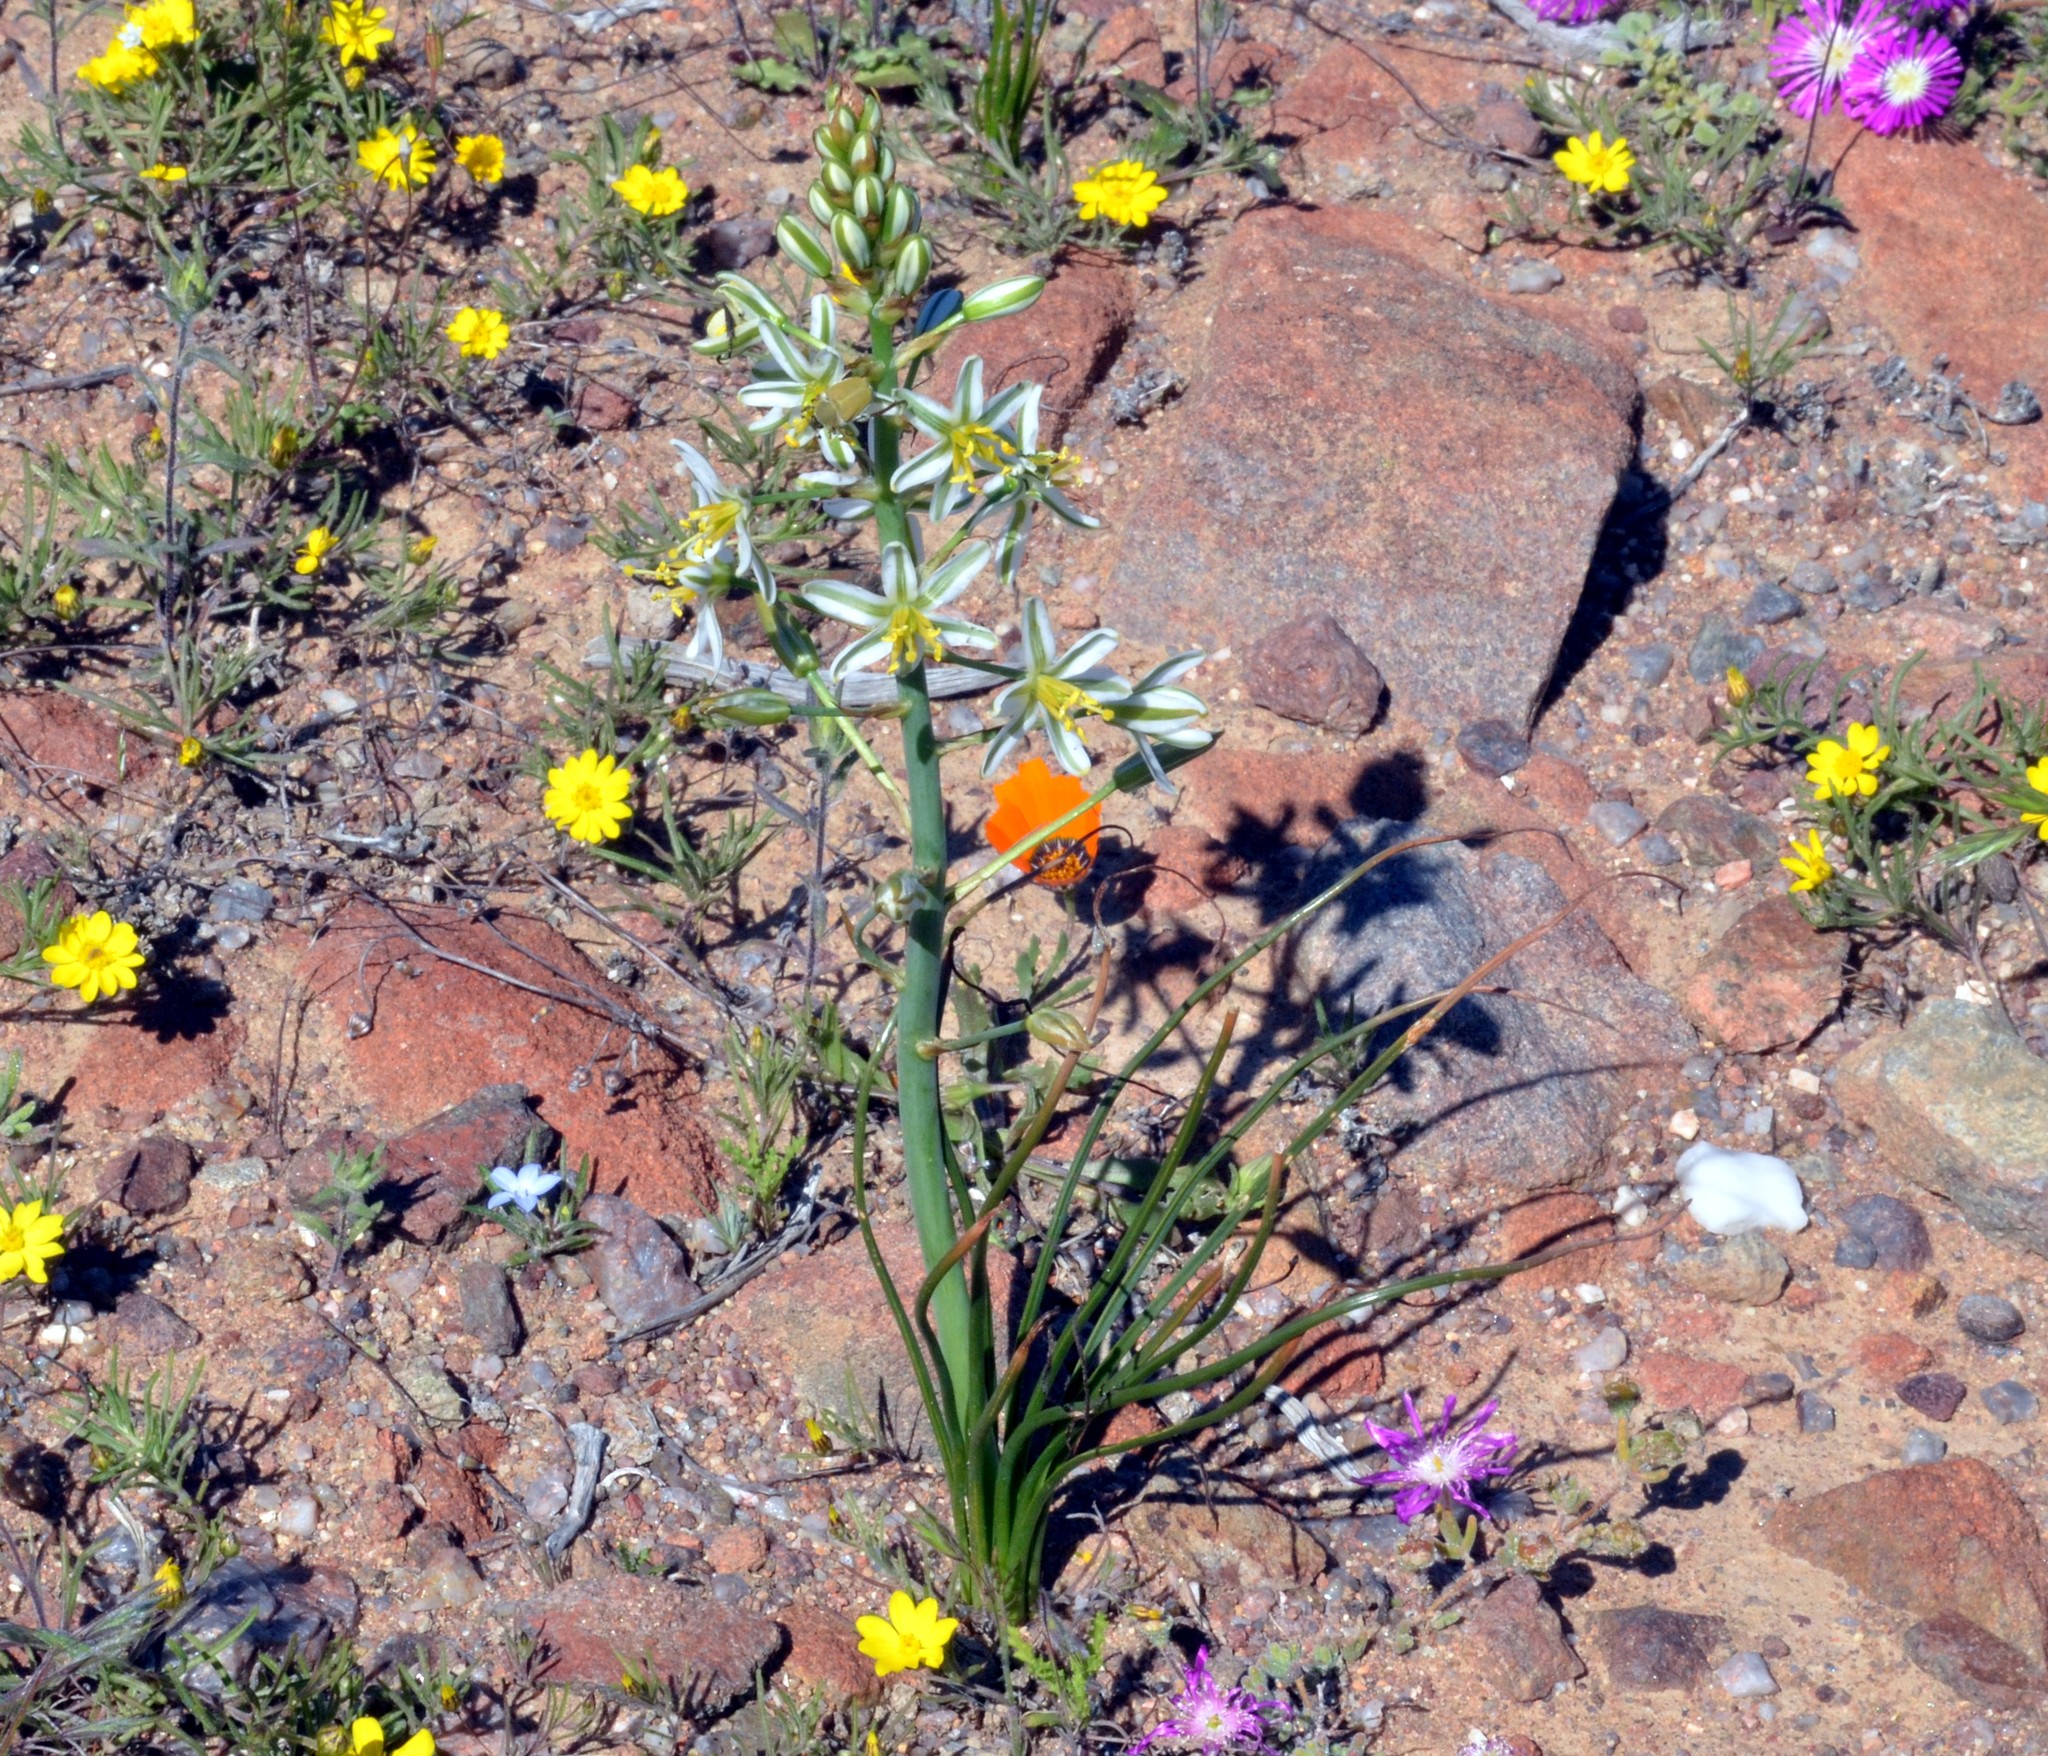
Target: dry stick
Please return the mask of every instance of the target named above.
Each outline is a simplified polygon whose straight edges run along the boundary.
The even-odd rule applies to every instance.
[[[678,947],[696,978],[675,967],[656,950],[633,934],[591,903],[572,887],[554,877],[528,855],[525,862],[542,881],[592,919],[597,921],[651,960],[684,986],[699,994],[730,1015],[738,1009],[717,977],[688,943],[678,940]],[[711,992],[705,993],[701,984],[709,984]]]
[[[0,397],[77,389],[90,388],[135,376],[141,368],[131,365],[123,365],[58,376],[45,375],[0,385]]]

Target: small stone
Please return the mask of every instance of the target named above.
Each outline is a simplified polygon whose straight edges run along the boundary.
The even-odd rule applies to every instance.
[[[465,1263],[458,1276],[458,1290],[464,1331],[488,1351],[505,1359],[517,1354],[523,1341],[523,1325],[511,1295],[505,1273],[498,1264],[487,1261]]]
[[[189,1350],[200,1343],[200,1332],[154,1295],[132,1289],[119,1295],[115,1306],[114,1327],[116,1339],[125,1350],[149,1357]]]
[[[1621,801],[1600,801],[1589,807],[1586,814],[1588,822],[1611,846],[1621,847],[1645,829],[1648,823],[1647,816],[1634,805]]]
[[[1766,648],[1761,636],[1737,632],[1726,616],[1717,612],[1706,617],[1688,655],[1688,670],[1694,681],[1703,684],[1722,684],[1731,665],[1746,672],[1755,668]]]
[[[1768,1306],[1779,1297],[1790,1280],[1791,1268],[1783,1252],[1759,1232],[1751,1231],[1679,1256],[1669,1264],[1675,1278],[1692,1290],[1724,1303],[1752,1307]]]
[[[1910,1467],[1938,1463],[1946,1456],[1947,1443],[1941,1436],[1923,1427],[1916,1427],[1908,1435],[1901,1451],[1902,1461]]]
[[[717,270],[737,271],[770,254],[775,245],[775,224],[764,216],[750,215],[715,223],[707,229],[704,238],[711,264]]]
[[[1659,867],[1675,865],[1682,859],[1682,852],[1676,843],[1660,832],[1652,832],[1641,839],[1637,851],[1646,862]]]
[[[1708,1676],[1712,1650],[1723,1638],[1724,1625],[1719,1617],[1683,1613],[1644,1605],[1594,1613],[1591,1618],[1594,1644],[1613,1689],[1620,1694],[1694,1689]]]
[[[1645,334],[1648,328],[1648,316],[1639,306],[1617,305],[1608,309],[1607,320],[1610,328],[1621,334]]]
[[[1632,680],[1645,687],[1653,687],[1661,683],[1670,675],[1674,662],[1673,648],[1660,642],[1630,651],[1626,659],[1626,667]]]
[[[2017,1340],[2026,1327],[2022,1313],[2012,1302],[1996,1295],[1972,1294],[1962,1299],[1957,1306],[1956,1319],[1959,1328],[1972,1338],[1996,1346],[2007,1346]]]
[[[1752,591],[1743,608],[1743,621],[1750,626],[1771,626],[1794,619],[1804,614],[1804,606],[1799,597],[1781,585],[1765,582]]]
[[[580,1214],[601,1236],[585,1257],[599,1296],[624,1330],[637,1329],[675,1315],[702,1295],[688,1273],[683,1251],[653,1217],[633,1203],[617,1196],[597,1195],[584,1200]]]
[[[1748,1407],[1786,1402],[1792,1399],[1796,1387],[1789,1374],[1779,1372],[1751,1374],[1744,1384],[1741,1393],[1742,1403]]]
[[[1877,1260],[1877,1248],[1870,1240],[1852,1234],[1840,1240],[1836,1245],[1832,1260],[1836,1266],[1857,1270],[1865,1270],[1875,1267]]]
[[[1572,1357],[1575,1369],[1583,1374],[1591,1375],[1617,1370],[1627,1358],[1628,1344],[1626,1333],[1618,1326],[1611,1325],[1599,1331],[1592,1340],[1575,1351]]]
[[[467,1419],[467,1407],[463,1396],[447,1373],[423,1354],[402,1359],[395,1369],[395,1376],[428,1421],[436,1426],[459,1427]]]
[[[97,1183],[97,1194],[135,1216],[153,1217],[179,1212],[188,1204],[196,1160],[193,1151],[185,1142],[164,1136],[148,1136],[110,1158]]]
[[[2033,1391],[2017,1380],[2006,1379],[1985,1387],[1980,1393],[1980,1399],[1999,1424],[2012,1424],[2034,1418],[2039,1409],[2039,1399]]]
[[[1483,720],[1466,725],[1457,735],[1456,746],[1467,766],[1483,776],[1496,779],[1519,770],[1529,762],[1531,746],[1511,725],[1499,720]]]
[[[1714,1675],[1721,1688],[1730,1696],[1739,1700],[1767,1697],[1778,1692],[1778,1685],[1762,1655],[1753,1651],[1738,1653],[1716,1668]]]
[[[1502,1694],[1516,1701],[1531,1702],[1549,1699],[1559,1687],[1585,1674],[1585,1664],[1565,1638],[1558,1611],[1546,1600],[1541,1586],[1531,1577],[1516,1574],[1499,1586],[1469,1613],[1468,1627],[1484,1653],[1487,1680]]]
[[[267,888],[253,880],[236,878],[217,888],[209,898],[207,917],[209,921],[259,923],[268,919],[274,910],[274,898]]]
[[[1934,1256],[1925,1223],[1919,1212],[1905,1202],[1888,1195],[1870,1195],[1852,1202],[1841,1212],[1841,1221],[1850,1234],[1867,1242],[1875,1253],[1870,1265],[1889,1271],[1921,1270],[1930,1264]]]
[[[1934,1676],[1964,1698],[1994,1709],[2014,1710],[2038,1704],[2042,1685],[2020,1652],[1968,1618],[1950,1611],[1913,1625],[1903,1637],[1903,1649],[1910,1663]],[[1995,1732],[1976,1743],[1986,1749],[1997,1741]]]
[[[1807,1433],[1826,1433],[1835,1430],[1836,1414],[1835,1408],[1815,1391],[1799,1391],[1794,1399],[1800,1431]]]
[[[1522,295],[1538,295],[1548,293],[1563,283],[1564,275],[1553,263],[1524,259],[1512,265],[1506,278],[1505,286],[1508,293]]]
[[[1315,610],[1264,635],[1245,653],[1244,687],[1254,702],[1288,718],[1351,735],[1360,735],[1371,729],[1386,703],[1387,689],[1382,675],[1333,615]]]
[[[1810,560],[1802,560],[1794,565],[1787,581],[1793,590],[1811,596],[1830,594],[1838,589],[1838,581],[1832,570],[1822,563]]]
[[[1953,1375],[1939,1372],[1925,1372],[1910,1377],[1898,1385],[1896,1393],[1908,1406],[1936,1421],[1947,1422],[1952,1418],[1967,1394],[1967,1386]]]
[[[285,1501],[278,1514],[278,1528],[281,1533],[301,1539],[311,1539],[316,1532],[318,1511],[316,1500],[308,1496],[300,1496]]]

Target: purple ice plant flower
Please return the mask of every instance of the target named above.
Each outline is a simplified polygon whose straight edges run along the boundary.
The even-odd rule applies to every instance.
[[[1876,134],[1890,135],[1934,121],[1947,111],[1962,83],[1963,63],[1954,43],[1940,33],[1902,28],[1867,47],[1845,85],[1844,103],[1849,115]]]
[[[1770,71],[1793,114],[1805,120],[1832,111],[1841,99],[1844,87],[1866,50],[1898,29],[1897,23],[1876,0],[1859,0],[1851,13],[1848,0],[1806,0],[1801,14],[1786,19],[1772,39],[1768,54]]]
[[[1538,17],[1550,22],[1567,26],[1578,27],[1591,22],[1612,8],[1617,0],[1529,0],[1530,8]]]
[[[1272,1718],[1290,1714],[1292,1710],[1280,1700],[1256,1697],[1242,1688],[1220,1685],[1208,1669],[1206,1646],[1185,1669],[1182,1686],[1168,1716],[1129,1749],[1128,1756],[1137,1756],[1158,1743],[1205,1756],[1225,1756],[1267,1751]]]
[[[1367,1478],[1365,1485],[1395,1489],[1395,1514],[1405,1524],[1441,1507],[1456,1505],[1481,1514],[1485,1509],[1471,1496],[1476,1483],[1511,1474],[1518,1442],[1514,1433],[1487,1433],[1484,1428],[1499,1404],[1489,1400],[1459,1423],[1455,1417],[1456,1397],[1447,1397],[1441,1417],[1424,1427],[1411,1395],[1403,1395],[1411,1431],[1383,1428],[1368,1420],[1366,1425],[1372,1439],[1388,1453],[1389,1467]]]

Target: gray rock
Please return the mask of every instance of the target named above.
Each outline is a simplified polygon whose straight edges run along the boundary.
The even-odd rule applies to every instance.
[[[1653,832],[1643,837],[1638,847],[1638,852],[1645,861],[1654,866],[1668,866],[1678,864],[1683,856],[1677,844],[1661,832]]]
[[[1524,260],[1511,265],[1504,285],[1508,293],[1522,295],[1538,295],[1550,292],[1563,283],[1564,275],[1554,264],[1542,261]]]
[[[1571,913],[1514,958],[1497,979],[1513,992],[1469,997],[1450,1012],[1423,1050],[1407,1057],[1374,1103],[1381,1122],[1414,1129],[1402,1153],[1408,1175],[1498,1180],[1512,1188],[1543,1187],[1554,1181],[1554,1165],[1597,1159],[1637,1088],[1667,1077],[1697,1044],[1668,999],[1633,975],[1589,918]],[[1331,1015],[1373,1016],[1394,1001],[1449,989],[1508,941],[1564,913],[1565,898],[1539,865],[1518,853],[1450,844],[1408,852],[1376,869],[1302,930],[1291,958],[1299,1004],[1319,996]],[[1357,819],[1311,856],[1273,862],[1273,905],[1323,889],[1373,851],[1414,835],[1418,826]]]
[[[1769,626],[1792,620],[1804,614],[1804,605],[1798,596],[1781,585],[1765,582],[1757,587],[1746,600],[1743,610],[1743,621],[1750,626]]]
[[[1793,590],[1811,596],[1825,595],[1837,591],[1839,583],[1833,571],[1822,562],[1803,560],[1794,565],[1787,581]]]
[[[317,1666],[331,1639],[351,1637],[359,1615],[359,1595],[352,1577],[336,1568],[264,1565],[246,1557],[234,1557],[215,1569],[195,1591],[166,1632],[166,1641],[188,1649],[215,1648],[212,1659],[185,1660],[182,1680],[201,1694],[218,1695],[226,1687],[222,1673],[238,1682],[247,1678],[260,1654],[281,1654],[295,1645],[301,1663]]]
[[[1674,662],[1674,654],[1670,645],[1659,642],[1633,650],[1626,657],[1626,667],[1632,680],[1645,687],[1653,687],[1660,684],[1670,675]]]
[[[395,1367],[394,1376],[423,1416],[433,1425],[448,1428],[460,1427],[468,1417],[468,1407],[462,1394],[446,1371],[425,1354],[416,1354],[401,1359]]]
[[[1715,1669],[1715,1679],[1725,1693],[1738,1700],[1757,1699],[1776,1694],[1779,1687],[1762,1654],[1753,1651],[1737,1652]]]
[[[1489,719],[1471,723],[1459,731],[1456,742],[1461,757],[1475,772],[1489,778],[1500,778],[1525,766],[1531,754],[1530,742],[1504,721]]]
[[[1852,608],[1869,613],[1877,613],[1895,606],[1904,597],[1903,589],[1886,573],[1879,575],[1866,574],[1851,582],[1844,596],[1844,601]]]
[[[1933,1251],[1923,1218],[1914,1207],[1889,1195],[1872,1195],[1851,1202],[1839,1217],[1849,1234],[1870,1246],[1873,1260],[1861,1266],[1874,1266],[1887,1271],[1916,1271],[1932,1264]]]
[[[1644,813],[1632,804],[1616,800],[1606,800],[1595,803],[1586,810],[1587,820],[1606,842],[1617,848],[1625,845],[1648,826],[1648,820]]]
[[[1737,860],[1748,860],[1756,870],[1765,870],[1782,850],[1780,834],[1762,820],[1714,794],[1703,792],[1680,795],[1658,815],[1657,828],[1677,841],[1690,865],[1710,871]]]
[[[1594,1646],[1614,1691],[1622,1694],[1696,1689],[1709,1675],[1713,1652],[1725,1640],[1725,1625],[1719,1617],[1684,1613],[1646,1606],[1597,1612],[1591,1617]]]
[[[2039,1411],[2039,1398],[2030,1388],[2016,1380],[2006,1379],[1985,1387],[1980,1393],[1980,1399],[1986,1408],[2000,1424],[2010,1424],[2033,1419]]]
[[[1635,376],[1600,347],[1523,303],[1494,300],[1387,247],[1379,215],[1341,201],[1312,211],[1272,206],[1243,215],[1217,248],[1210,278],[1222,295],[1185,368],[1191,383],[1171,426],[1119,479],[1130,504],[1101,559],[1103,618],[1131,640],[1171,650],[1231,642],[1240,650],[1281,621],[1320,607],[1363,636],[1403,713],[1430,732],[1494,716],[1525,732],[1550,680],[1625,466],[1634,453]],[[1406,433],[1418,442],[1383,448],[1368,471],[1339,434]]]
[[[201,1334],[160,1299],[136,1288],[123,1292],[116,1301],[113,1323],[117,1341],[128,1352],[151,1357],[190,1350],[200,1344]]]
[[[1387,687],[1379,671],[1333,615],[1319,609],[1289,622],[1256,641],[1244,656],[1244,687],[1254,702],[1288,718],[1351,735],[1363,734],[1375,724],[1387,700]]]
[[[1740,1306],[1756,1307],[1771,1304],[1781,1295],[1791,1276],[1790,1266],[1782,1251],[1759,1231],[1744,1233],[1694,1251],[1682,1251],[1666,1258],[1674,1278],[1692,1290],[1719,1301]],[[1667,1252],[1676,1244],[1667,1243]]]
[[[215,890],[208,900],[207,919],[216,922],[260,923],[268,919],[274,910],[274,898],[267,888],[253,880],[238,878],[229,881]]]
[[[689,1274],[683,1251],[651,1215],[622,1197],[595,1195],[582,1202],[581,1214],[601,1235],[583,1259],[602,1300],[624,1330],[636,1329],[674,1316],[700,1296],[700,1290]]]
[[[522,1345],[524,1334],[520,1315],[515,1305],[503,1269],[494,1262],[478,1261],[465,1264],[458,1275],[458,1289],[464,1330],[484,1348],[502,1359],[516,1355]]]
[[[1574,1368],[1581,1373],[1595,1374],[1618,1369],[1628,1357],[1628,1341],[1625,1331],[1618,1326],[1609,1325],[1600,1330],[1591,1341],[1575,1351],[1572,1357]]]
[[[1824,1433],[1834,1431],[1836,1423],[1836,1410],[1818,1392],[1802,1390],[1796,1394],[1795,1405],[1800,1430],[1805,1433]]]
[[[1688,671],[1694,681],[1704,685],[1723,682],[1730,666],[1748,671],[1755,667],[1766,649],[1762,637],[1738,632],[1724,614],[1715,611],[1706,617],[1688,655]]]
[[[1920,1009],[1902,1032],[1883,1034],[1856,1049],[1839,1064],[1835,1090],[1847,1118],[1871,1126],[1892,1168],[1950,1199],[1982,1233],[2048,1256],[2048,1065],[2032,1056],[1993,1009],[1956,1001],[1934,1001]]]
[[[1851,1234],[1842,1238],[1836,1245],[1832,1259],[1836,1266],[1856,1270],[1868,1270],[1877,1264],[1877,1247],[1868,1239]]]
[[[775,223],[763,215],[746,215],[714,223],[704,234],[707,251],[713,268],[724,271],[737,271],[770,254],[775,245]]]
[[[1979,1341],[1996,1346],[2006,1346],[2017,1340],[2026,1331],[2025,1319],[2017,1306],[2007,1299],[1992,1294],[1973,1294],[1962,1298],[1956,1309],[1956,1322],[1963,1333]]]
[[[1901,1452],[1902,1461],[1910,1466],[1938,1463],[1946,1456],[1947,1440],[1925,1428],[1916,1427],[1908,1435]]]

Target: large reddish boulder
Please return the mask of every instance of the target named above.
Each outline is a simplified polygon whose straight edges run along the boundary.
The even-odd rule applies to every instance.
[[[717,1152],[681,1067],[658,1043],[636,1033],[623,1002],[568,939],[543,923],[508,914],[473,920],[448,909],[361,904],[347,910],[301,958],[301,979],[344,1028],[346,1060],[378,1134],[403,1134],[494,1084],[523,1087],[561,1138],[567,1163],[589,1153],[599,1186],[624,1192],[652,1213],[705,1211],[712,1205]]]
[[[1443,729],[1490,717],[1526,730],[1550,676],[1632,444],[1633,377],[1604,354],[1548,320],[1492,301],[1414,261],[1406,225],[1350,208],[1260,210],[1239,221],[1212,273],[1221,293],[1186,395],[1124,477],[1130,489],[1110,512],[1117,562],[1105,569],[1104,616],[1130,636],[1166,649],[1243,643],[1316,608],[1366,632],[1396,712]]]

